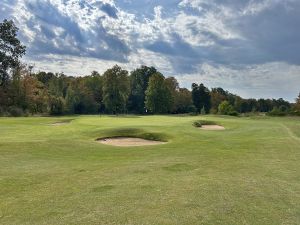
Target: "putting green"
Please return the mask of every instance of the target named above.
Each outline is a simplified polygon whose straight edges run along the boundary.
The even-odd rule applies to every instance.
[[[284,118],[254,117],[242,118],[211,116],[202,117],[176,116],[77,116],[75,117],[54,117],[0,118],[0,224],[6,225],[77,224],[143,224],[147,225],[154,224],[232,224],[300,224],[300,118]],[[162,141],[167,143],[160,145],[119,147],[100,144],[94,141],[99,138],[118,136],[147,139],[154,141]],[[213,121],[227,129],[221,131],[198,130],[192,124],[199,120]],[[61,122],[66,124],[59,126],[50,125]]]

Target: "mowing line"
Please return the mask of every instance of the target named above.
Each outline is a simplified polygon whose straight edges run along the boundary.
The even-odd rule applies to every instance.
[[[286,125],[282,124],[281,125],[287,132],[291,138],[297,141],[300,141],[300,137],[296,136],[290,129],[290,127],[289,129]]]

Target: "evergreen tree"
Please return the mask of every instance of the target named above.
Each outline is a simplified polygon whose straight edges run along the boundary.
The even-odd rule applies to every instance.
[[[192,96],[193,102],[199,113],[204,106],[206,112],[207,114],[210,110],[211,106],[211,99],[209,89],[207,88],[202,84],[199,85],[195,83],[193,83],[192,86]]]

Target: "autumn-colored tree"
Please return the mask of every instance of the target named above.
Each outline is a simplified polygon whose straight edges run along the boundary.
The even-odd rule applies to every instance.
[[[225,91],[221,88],[212,88],[211,93],[210,91],[211,99],[211,112],[215,114],[218,112],[218,107],[221,103],[227,99],[227,92]]]
[[[297,99],[296,97],[296,102],[294,106],[294,111],[298,114],[300,115],[300,92]]]

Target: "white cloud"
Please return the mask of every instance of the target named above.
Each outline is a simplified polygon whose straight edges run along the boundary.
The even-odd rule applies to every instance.
[[[235,93],[237,93],[247,98],[253,97],[258,98],[264,97],[265,98],[278,98],[283,97],[292,101],[299,91],[299,82],[300,66],[292,65],[280,62],[275,62],[258,65],[246,66],[245,67],[237,68],[221,65],[216,65],[205,63],[198,66],[198,72],[193,74],[184,74],[176,76],[179,82],[184,86],[188,86],[193,82],[203,83],[210,87],[221,87]]]
[[[243,93],[246,97],[260,95],[267,97],[274,93],[278,95],[283,94],[290,98],[294,92],[298,92],[299,76],[299,67],[278,61],[298,63],[297,55],[293,51],[297,52],[297,27],[289,26],[290,20],[282,21],[291,15],[282,11],[283,16],[274,22],[273,11],[268,15],[267,19],[273,19],[257,25],[256,21],[263,21],[264,17],[263,13],[273,10],[277,6],[284,7],[288,10],[299,0],[250,0],[244,1],[234,0],[230,1],[212,0],[183,0],[177,4],[172,5],[165,1],[149,9],[149,7],[140,8],[135,11],[122,8],[114,0],[51,0],[47,1],[35,0],[4,0],[4,6],[12,11],[11,15],[16,21],[28,50],[29,54],[26,59],[36,64],[37,69],[64,72],[68,74],[88,74],[93,70],[103,71],[117,63],[127,69],[131,70],[141,65],[155,66],[166,75],[176,75],[183,85],[190,86],[190,82],[203,82],[210,86],[220,86],[229,89],[234,92]],[[273,30],[278,27],[273,23],[279,23],[278,35],[274,36],[274,32],[269,32],[268,27]],[[293,8],[293,21],[297,21],[297,7]],[[103,4],[107,4],[113,12],[103,10]],[[280,26],[287,31],[286,36],[280,34]],[[276,43],[282,44],[273,47],[272,42],[276,38]],[[199,68],[196,73],[191,68]],[[128,0],[127,4],[135,4]],[[145,13],[144,8],[151,11]],[[178,74],[184,70],[186,74]],[[292,42],[287,44],[286,39]]]
[[[93,58],[76,56],[48,54],[43,56],[42,58],[25,58],[25,62],[34,65],[35,71],[45,71],[60,72],[64,72],[68,75],[85,75],[89,74],[94,70],[102,73],[116,64],[120,65],[122,67],[127,70],[131,71],[138,67],[143,66],[141,65],[153,66],[163,73],[168,74],[169,71],[172,71],[172,66],[167,58],[157,53],[152,52],[147,50],[141,49],[134,53],[130,54],[128,63],[120,63],[116,61],[110,60],[105,61]]]

